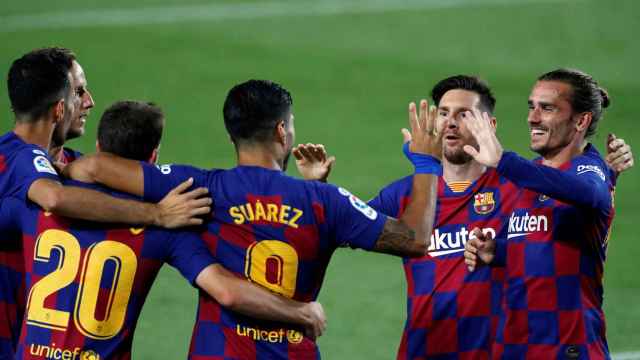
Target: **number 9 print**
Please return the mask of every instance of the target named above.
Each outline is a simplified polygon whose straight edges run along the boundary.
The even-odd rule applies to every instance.
[[[298,256],[296,251],[290,244],[277,240],[265,240],[252,244],[247,250],[245,264],[245,275],[251,280],[265,287],[274,292],[289,298],[293,297],[295,293],[296,287],[298,267]]]

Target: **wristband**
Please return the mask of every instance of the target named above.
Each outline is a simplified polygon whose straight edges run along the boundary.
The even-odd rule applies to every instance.
[[[442,167],[441,162],[437,158],[430,155],[423,154],[411,152],[409,149],[409,142],[405,142],[403,146],[403,151],[405,155],[414,166],[415,170],[415,174],[431,174],[439,176],[442,176]]]

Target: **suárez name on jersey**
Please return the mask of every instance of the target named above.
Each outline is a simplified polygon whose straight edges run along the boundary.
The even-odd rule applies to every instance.
[[[297,222],[303,214],[302,210],[283,204],[265,203],[264,205],[260,200],[255,203],[248,203],[231,207],[229,211],[230,216],[234,219],[234,223],[239,225],[248,221],[253,222],[263,221],[277,223],[287,225],[293,228],[298,228]]]
[[[442,231],[438,228],[435,229],[431,236],[431,241],[428,250],[429,255],[433,257],[455,253],[464,251],[464,247],[467,241],[475,238],[475,235],[468,230],[464,225],[458,231],[452,232]],[[491,234],[492,238],[495,238],[497,232],[492,228],[482,228],[482,232],[485,234]]]

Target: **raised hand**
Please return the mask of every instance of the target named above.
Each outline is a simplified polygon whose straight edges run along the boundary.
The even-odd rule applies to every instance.
[[[307,143],[308,144],[300,144],[293,148],[292,152],[296,160],[296,167],[305,180],[318,180],[324,182],[326,182],[331,170],[332,166],[336,160],[334,156],[328,157],[324,145]]]
[[[185,192],[193,183],[193,177],[182,183],[172,190],[156,205],[158,209],[158,214],[157,219],[153,224],[166,228],[175,228],[195,225],[199,225],[203,223],[201,216],[211,212],[210,206],[212,202],[211,198],[207,196],[209,190],[205,188],[198,188],[191,191]]]
[[[626,144],[623,138],[618,138],[613,134],[609,134],[607,140],[606,148],[607,150],[606,161],[608,166],[612,168],[618,175],[634,166],[634,160],[630,145]]]
[[[466,145],[462,148],[466,153],[473,157],[476,161],[486,166],[493,167],[497,167],[503,153],[503,149],[499,141],[491,124],[491,119],[488,113],[474,110],[473,112],[469,111],[465,111],[462,117],[467,127],[476,140],[479,146],[479,151],[470,145]]]
[[[471,232],[472,235],[465,245],[465,253],[464,251],[465,263],[469,271],[473,272],[477,266],[490,264],[495,257],[496,240],[493,239],[491,234],[484,234],[480,229],[476,227]]]
[[[411,152],[424,154],[433,156],[439,159],[442,159],[442,134],[437,134],[436,123],[436,107],[429,108],[427,100],[421,100],[420,105],[419,113],[417,113],[416,104],[412,102],[409,105],[409,120],[411,131],[403,127],[402,132],[405,143],[410,141],[409,148]]]

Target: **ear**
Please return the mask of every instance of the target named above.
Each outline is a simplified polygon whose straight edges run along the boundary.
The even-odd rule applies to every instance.
[[[276,141],[283,145],[286,145],[287,135],[287,129],[284,120],[280,120],[277,124],[276,129]]]
[[[159,148],[155,148],[152,152],[152,153],[148,161],[151,164],[156,164],[157,160],[158,160],[158,156]]]
[[[490,119],[490,123],[494,131],[495,132],[497,128],[497,122],[496,117],[492,116]]]
[[[578,116],[575,127],[578,132],[586,132],[586,131],[589,127],[592,121],[593,114],[590,112],[586,112],[576,115]]]
[[[52,111],[54,124],[59,122],[63,119],[64,115],[64,99],[61,99],[53,105]]]
[[[101,152],[100,144],[99,141],[96,140],[95,146],[96,150],[96,152]]]

